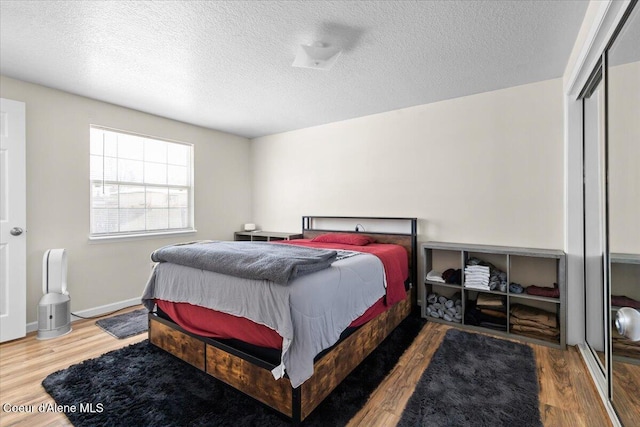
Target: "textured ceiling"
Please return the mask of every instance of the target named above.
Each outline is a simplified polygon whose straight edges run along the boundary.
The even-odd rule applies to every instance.
[[[588,1],[319,1],[0,1],[0,72],[4,75],[174,119],[247,137],[262,136],[422,104],[554,78],[562,76],[587,7]],[[291,67],[298,45],[318,42],[343,46],[343,53],[330,71]]]

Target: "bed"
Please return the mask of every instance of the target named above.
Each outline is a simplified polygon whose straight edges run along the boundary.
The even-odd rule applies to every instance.
[[[303,217],[303,239],[289,242],[267,243],[270,251],[305,248],[326,255],[334,250],[339,259],[331,258],[329,267],[294,277],[287,285],[273,283],[279,276],[267,281],[250,277],[235,277],[229,286],[223,283],[229,276],[228,272],[210,271],[195,266],[175,265],[172,258],[159,264],[144,293],[143,301],[148,308],[156,307],[149,315],[149,336],[150,342],[285,415],[295,423],[303,421],[323,399],[410,313],[413,303],[411,283],[415,283],[416,261],[416,218],[373,218],[378,222],[407,222],[407,231],[387,233],[355,233],[351,231],[314,228],[314,220],[327,217]],[[344,288],[350,288],[354,294],[332,301],[333,295]],[[213,294],[192,296],[195,291],[204,289]],[[352,238],[357,242],[364,238],[370,243],[352,245]],[[284,299],[291,309],[283,310],[280,298]],[[245,312],[258,306],[259,314]],[[316,323],[316,318],[334,310],[327,316]],[[334,277],[340,277],[343,282],[334,285]],[[324,294],[308,294],[323,289]],[[210,244],[219,248],[221,241]],[[223,296],[234,302],[221,301]],[[403,277],[398,286],[398,273]],[[295,325],[291,331],[290,321]],[[335,217],[344,220],[349,217]]]

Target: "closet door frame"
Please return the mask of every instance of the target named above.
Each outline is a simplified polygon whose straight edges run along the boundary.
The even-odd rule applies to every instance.
[[[607,381],[603,381],[603,376],[591,352],[584,343],[585,332],[584,257],[584,223],[583,162],[584,158],[583,145],[583,107],[580,95],[592,76],[592,73],[610,46],[626,17],[638,0],[626,0],[616,1],[610,0],[590,4],[572,56],[570,59],[564,79],[565,109],[565,192],[566,196],[565,227],[565,252],[567,256],[567,283],[568,295],[567,308],[570,318],[567,334],[568,344],[576,344],[589,370],[605,408],[614,426],[621,426],[611,400],[611,384]],[[610,367],[607,376],[611,377]]]
[[[608,147],[607,60],[605,51],[601,56],[579,96],[582,103],[582,128],[583,144],[582,148],[583,180],[583,249],[584,269],[583,273],[584,281],[584,342],[592,357],[598,382],[603,389],[608,389],[607,400],[612,397],[612,388],[609,380],[612,374],[611,361],[612,356],[609,325],[611,321],[610,314],[610,286],[608,212],[608,188],[607,184],[608,168]],[[601,90],[602,105],[597,104],[598,110],[602,109],[602,116],[598,115],[596,119],[602,122],[596,127],[597,135],[590,135],[587,130],[595,128],[587,125],[587,109],[584,103],[591,98],[596,90]],[[604,362],[600,361],[593,344],[589,342],[589,321],[596,314],[600,317],[600,312],[602,318],[599,325],[602,335]],[[590,313],[589,308],[588,292],[593,290],[588,287],[589,281],[594,280],[598,281],[601,306],[598,313]],[[589,271],[590,251],[595,249],[598,251],[599,277],[592,278]],[[587,204],[588,192],[592,198],[595,191],[598,201],[597,212],[587,212],[592,206]],[[587,152],[596,154],[596,170],[590,170],[594,165],[587,165]],[[590,223],[587,219],[588,214],[597,216],[598,222],[598,229],[594,230],[590,227]],[[589,246],[593,241],[589,233],[596,233],[599,247],[595,248]],[[587,188],[588,177],[598,183],[595,188]],[[587,143],[595,142],[596,147],[587,147]]]

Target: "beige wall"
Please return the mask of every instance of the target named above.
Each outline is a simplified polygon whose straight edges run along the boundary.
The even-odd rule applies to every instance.
[[[563,249],[564,176],[563,171],[563,95],[561,78],[537,83],[364,117],[255,139],[251,143],[253,196],[253,220],[265,230],[299,231],[301,215],[390,216],[414,216],[419,218],[419,241],[428,240]]]
[[[66,248],[68,255],[68,280],[72,311],[77,312],[136,298],[141,295],[150,270],[150,254],[155,248],[174,242],[195,239],[231,239],[233,231],[249,220],[251,201],[249,163],[250,140],[220,132],[198,127],[0,76],[0,97],[26,102],[27,208],[27,323],[36,321],[36,309],[41,293],[41,267],[43,253],[50,248]],[[95,124],[195,144],[195,223],[198,233],[164,238],[152,238],[123,241],[89,242],[89,124]]]

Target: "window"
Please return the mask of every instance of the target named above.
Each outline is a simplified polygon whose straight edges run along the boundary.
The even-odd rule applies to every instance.
[[[189,144],[174,142],[127,133],[99,127],[90,126],[91,227],[90,238],[139,235],[160,234],[184,231],[194,231],[193,210],[193,146]]]

